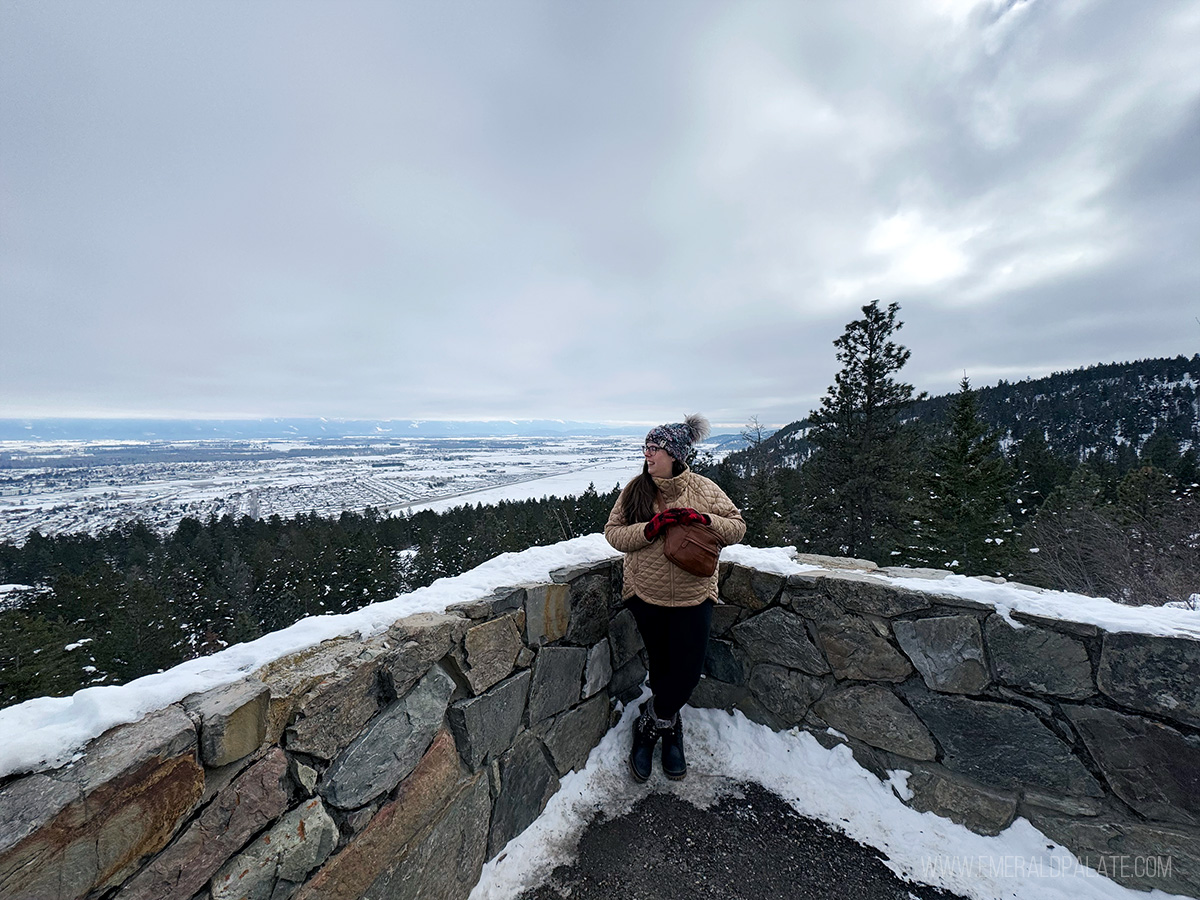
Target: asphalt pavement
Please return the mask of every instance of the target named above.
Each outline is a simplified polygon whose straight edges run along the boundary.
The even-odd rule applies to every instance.
[[[701,809],[671,794],[652,793],[637,802],[627,815],[591,824],[582,835],[575,862],[556,868],[545,884],[522,895],[522,900],[760,900],[966,900],[959,895],[902,880],[884,865],[878,851],[857,842],[819,822],[802,817],[776,795],[755,784],[743,784],[735,795],[723,798],[710,809]]]

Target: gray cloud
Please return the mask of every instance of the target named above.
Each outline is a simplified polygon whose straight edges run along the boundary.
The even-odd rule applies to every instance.
[[[717,420],[789,421],[811,410],[834,375],[833,339],[869,300],[900,301],[912,358],[906,377],[931,393],[952,389],[965,369],[977,385],[1098,362],[1196,351],[1200,194],[1200,3],[895,3],[849,4],[742,3],[262,4],[109,3],[79,8],[13,1],[0,6],[0,415],[108,413],[674,420],[682,410],[702,409]]]

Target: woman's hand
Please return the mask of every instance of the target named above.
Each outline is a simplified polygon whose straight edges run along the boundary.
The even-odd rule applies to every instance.
[[[655,515],[645,527],[644,533],[647,540],[653,541],[657,538],[659,534],[678,521],[677,515],[680,511],[677,509],[669,509]]]
[[[674,508],[666,511],[675,514],[671,524],[698,524],[711,525],[711,517],[707,514],[701,513],[692,508]]]

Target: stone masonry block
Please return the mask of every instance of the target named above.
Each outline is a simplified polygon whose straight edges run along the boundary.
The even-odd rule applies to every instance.
[[[830,671],[829,665],[820,651],[809,637],[805,622],[801,617],[780,607],[774,607],[757,615],[753,615],[733,627],[731,634],[750,660],[766,661],[789,668],[800,670],[812,675],[824,674]]]
[[[531,646],[539,646],[559,640],[567,634],[570,617],[570,584],[540,584],[526,586],[525,612],[526,616],[526,642]]]
[[[441,726],[455,684],[450,676],[439,667],[433,667],[405,697],[395,702],[376,718],[338,757],[326,772],[318,790],[331,805],[343,809],[354,809],[391,790],[412,771]]]
[[[318,797],[306,801],[283,817],[244,851],[232,859],[216,873],[211,884],[212,900],[269,900],[273,897],[290,893],[287,887],[301,884],[308,874],[326,860],[338,841],[338,828]]]
[[[582,678],[588,655],[588,649],[577,647],[543,647],[538,653],[534,662],[528,708],[530,726],[579,702]]]
[[[912,663],[895,648],[872,622],[860,616],[844,616],[834,619],[818,621],[816,625],[822,648],[833,672],[838,679],[902,682],[913,670]]]
[[[607,567],[601,572],[583,575],[574,579],[569,583],[570,595],[569,603],[570,611],[569,625],[563,639],[569,644],[590,646],[607,636],[609,620],[610,580]]]
[[[624,666],[645,647],[634,617],[631,611],[627,609],[622,609],[613,616],[609,626],[609,638],[612,654],[612,664],[615,671]]]
[[[754,611],[764,610],[777,600],[783,588],[784,576],[778,574],[763,572],[735,563],[731,568],[726,578],[721,582],[720,597],[727,603]]]
[[[891,617],[928,608],[933,604],[929,594],[896,586],[866,575],[854,572],[833,572],[818,580],[814,589],[848,611],[885,617]]]
[[[268,687],[256,678],[248,678],[187,698],[184,702],[184,708],[199,720],[199,742],[201,759],[206,766],[217,769],[252,754],[265,739],[270,696]]]
[[[1096,693],[1091,664],[1084,644],[1079,640],[1057,631],[1031,625],[1015,628],[1000,615],[992,614],[984,622],[984,633],[994,672],[999,681],[1018,689],[1070,699],[1084,699]]]
[[[293,900],[360,900],[376,882],[390,880],[389,873],[405,855],[409,844],[441,816],[446,807],[465,784],[466,773],[461,764],[453,739],[447,731],[441,730],[412,773],[399,785],[395,797],[378,810],[360,834],[321,868],[297,894]]]
[[[465,674],[473,693],[480,694],[512,673],[519,651],[524,647],[513,616],[506,615],[472,627],[467,631],[464,641],[465,658],[467,666]]]
[[[256,834],[286,812],[289,802],[286,780],[288,762],[281,749],[273,748],[267,755],[244,771],[214,799],[175,841],[121,888],[116,900],[158,900],[175,897],[190,897],[200,890],[221,867]]]
[[[496,759],[511,746],[523,720],[532,674],[525,669],[479,696],[454,703],[448,711],[448,720],[463,760],[472,770],[477,770]]]
[[[1063,705],[1063,710],[1082,737],[1089,753],[1099,766],[1115,794],[1148,819],[1200,827],[1200,737],[1186,735],[1171,727],[1139,716],[1123,714],[1105,708]]]
[[[196,761],[196,733],[194,724],[180,706],[169,706],[131,724],[113,729],[91,743],[82,759],[52,773],[17,780],[0,790],[0,895],[7,900],[72,900],[93,891],[102,892],[126,879],[143,859],[163,849],[203,796],[204,770]],[[48,804],[34,812],[36,831],[23,823],[31,800]]]
[[[814,711],[832,727],[871,746],[917,760],[934,760],[937,748],[931,735],[919,718],[890,690],[880,685],[864,684],[860,685],[840,685],[814,703]]]
[[[613,672],[610,647],[609,641],[605,638],[594,645],[589,651],[585,669],[583,690],[581,699],[586,699],[596,694],[607,686],[611,681]]]
[[[1103,795],[1100,786],[1071,750],[1030,711],[1002,703],[969,699],[955,695],[930,693],[916,683],[910,682],[900,689],[912,707],[937,740],[943,751],[943,763],[947,768],[998,789],[1042,792],[1054,796],[1097,798]]]
[[[986,688],[991,680],[984,653],[982,634],[977,619],[971,615],[933,616],[915,620],[897,620],[892,623],[893,631],[900,646],[917,668],[928,687],[937,691],[960,694],[979,694]]]
[[[501,789],[495,803],[489,836],[487,854],[488,858],[495,856],[511,839],[525,830],[541,812],[552,795],[559,789],[559,779],[540,740],[528,731],[520,736],[514,746],[500,761]]]
[[[1178,637],[1163,637],[1131,633],[1109,633],[1104,636],[1097,680],[1100,690],[1122,706],[1159,715],[1200,729],[1200,640]]]

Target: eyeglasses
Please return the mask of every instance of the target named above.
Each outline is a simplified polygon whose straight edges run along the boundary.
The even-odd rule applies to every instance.
[[[666,448],[653,444],[647,443],[642,448],[645,455],[653,455],[660,451],[664,450]]]

